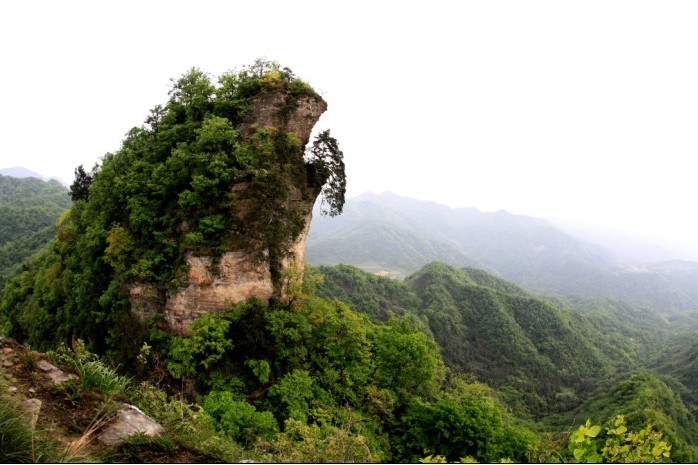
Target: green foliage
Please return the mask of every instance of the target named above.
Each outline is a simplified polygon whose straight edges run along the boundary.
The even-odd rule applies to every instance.
[[[89,189],[93,180],[93,176],[85,172],[82,164],[75,169],[75,179],[73,183],[70,187],[70,194],[73,201],[81,200],[86,201],[89,197]]]
[[[661,440],[663,434],[653,430],[651,424],[647,424],[644,428],[637,432],[628,432],[623,415],[618,415],[614,421],[607,426],[605,434],[600,436],[602,429],[600,425],[591,425],[590,419],[570,435],[569,450],[572,454],[576,463],[654,463],[663,462],[671,456],[671,446]]]
[[[105,365],[103,361],[99,360],[93,360],[77,365],[82,386],[85,388],[94,388],[101,392],[104,396],[120,395],[125,396],[129,390],[130,384],[130,380],[125,377],[119,376],[115,370]]]
[[[679,393],[688,409],[698,418],[698,390],[694,387],[698,386],[698,330],[680,332],[667,338],[663,343],[660,350],[650,359],[648,366],[652,367],[672,389]]]
[[[377,327],[370,337],[374,345],[376,370],[374,377],[378,387],[393,391],[402,401],[415,394],[424,395],[430,394],[443,378],[443,366],[439,356],[438,347],[434,341],[425,334],[420,332],[406,320],[393,319],[388,321],[387,325]]]
[[[336,139],[330,136],[330,131],[326,130],[317,135],[309,151],[309,161],[307,168],[313,184],[322,187],[322,204],[329,206],[327,210],[322,209],[323,213],[333,216],[341,214],[345,203],[346,183],[345,166],[343,160],[343,153],[339,148]]]
[[[17,178],[0,175],[0,292],[11,272],[19,271],[19,265],[46,244],[55,235],[55,226],[60,214],[70,206],[70,200],[67,189],[56,181],[45,182],[35,178]]]
[[[214,314],[205,314],[193,322],[190,328],[192,337],[176,337],[172,339],[167,367],[170,372],[176,379],[186,375],[195,375],[201,368],[207,372],[222,358],[226,351],[232,349],[234,343],[227,339],[226,335],[230,322],[221,316]]]
[[[318,156],[305,161],[304,148],[295,133],[254,129],[249,104],[252,97],[278,91],[291,101],[301,97],[321,98],[309,87],[278,63],[258,61],[253,66],[223,75],[215,84],[209,75],[195,67],[173,82],[167,103],[154,107],[143,126],[131,128],[118,152],[106,155],[90,175],[79,167],[73,189],[76,200],[71,211],[60,220],[56,240],[16,276],[2,302],[0,324],[15,336],[39,346],[83,337],[94,351],[118,353],[125,358],[138,350],[143,341],[143,328],[129,320],[128,284],[138,280],[156,284],[158,296],[182,284],[185,278],[184,259],[186,252],[211,256],[214,261],[224,251],[244,248],[262,262],[267,261],[274,280],[280,281],[283,256],[305,226],[298,200],[312,201],[327,181],[332,208],[339,211],[343,203],[343,166],[336,142],[326,131],[319,140]],[[182,370],[192,372],[183,350],[175,349]],[[236,128],[253,127],[242,139]],[[35,225],[27,221],[27,229]]]
[[[674,460],[684,462],[694,461],[698,455],[695,444],[698,439],[698,426],[694,417],[688,411],[681,401],[680,397],[663,382],[649,373],[638,372],[612,386],[607,392],[596,396],[577,408],[581,415],[597,418],[603,421],[615,421],[617,416],[622,415],[628,429],[640,431],[648,424],[654,425],[658,430],[663,432],[665,440],[672,448],[671,453]],[[569,424],[573,417],[565,414],[556,424]]]
[[[4,463],[62,463],[74,460],[74,458],[67,455],[68,451],[65,446],[57,441],[50,430],[46,430],[31,424],[31,419],[22,406],[18,405],[16,400],[7,395],[7,385],[0,380],[0,387],[3,391],[0,397],[0,460]]]
[[[385,320],[389,314],[404,315],[433,336],[447,365],[457,371],[470,373],[502,390],[501,396],[505,398],[522,413],[528,412],[538,417],[555,410],[562,410],[578,404],[581,398],[611,371],[614,344],[570,306],[554,305],[530,294],[520,288],[479,270],[468,268],[458,270],[441,263],[432,263],[402,282],[376,276],[348,266],[322,267],[314,269],[313,273],[323,273],[324,279],[317,286],[318,294],[325,296],[336,295],[372,317],[376,321]],[[396,353],[396,365],[402,362],[400,348]]]
[[[601,461],[602,455],[598,449],[596,439],[601,431],[601,426],[597,425],[592,426],[589,418],[586,423],[570,435],[569,451],[573,454],[575,462],[596,463]]]
[[[5,398],[0,399],[0,459],[5,463],[30,462],[34,462],[33,449],[33,433],[29,427],[27,419],[22,417],[17,410],[13,408]]]
[[[251,369],[254,375],[256,376],[260,383],[267,383],[271,372],[271,368],[269,364],[266,360],[247,360],[244,364]]]
[[[351,420],[340,427],[313,424],[309,425],[297,420],[289,419],[284,423],[284,432],[277,436],[274,442],[269,445],[273,456],[277,462],[304,463],[320,462],[329,463],[368,463],[376,461],[379,457],[372,451],[369,439],[357,431],[353,431],[355,427]]]
[[[86,389],[96,389],[105,396],[126,396],[130,388],[131,382],[129,378],[119,375],[116,370],[106,365],[104,361],[98,358],[96,354],[90,352],[86,347],[83,341],[79,339],[73,342],[73,348],[68,348],[65,343],[60,344],[56,350],[47,351],[47,355],[58,364],[74,366],[78,369],[80,386]]]
[[[254,406],[242,400],[236,400],[230,392],[213,391],[205,397],[203,404],[203,410],[215,420],[217,429],[222,431],[236,441],[245,444],[257,437],[268,439],[278,432],[278,425],[271,412],[258,412]]]
[[[313,267],[305,275],[305,281],[315,276],[320,276],[324,278],[315,284],[314,290],[317,295],[326,299],[337,299],[346,303],[355,311],[366,314],[376,323],[387,321],[390,317],[400,317],[409,313],[417,313],[421,304],[420,300],[410,287],[401,281],[385,278],[363,271],[356,267],[344,265]]]
[[[134,463],[147,463],[148,458],[152,457],[153,454],[161,454],[165,456],[173,454],[177,451],[177,447],[174,441],[170,436],[161,434],[153,436],[142,433],[137,433],[126,438],[123,444],[118,447],[117,457],[112,458],[113,462]]]
[[[211,417],[198,407],[189,404],[174,396],[169,396],[163,391],[145,382],[132,391],[131,401],[146,414],[162,425],[165,432],[184,448],[199,454],[213,462],[239,462],[241,458],[242,448],[228,436],[217,434],[211,424]]]
[[[511,458],[518,462],[525,461],[529,447],[536,442],[536,436],[526,429],[512,424],[503,405],[493,397],[489,388],[480,384],[469,384],[456,379],[452,387],[438,396],[432,401],[415,399],[402,421],[410,425],[405,434],[403,441],[413,460],[423,456],[425,452],[444,455],[448,461],[455,461],[462,457],[471,457],[479,461],[491,462],[506,458]]]
[[[313,397],[312,380],[307,371],[296,369],[282,378],[269,389],[269,396],[274,404],[279,406],[281,413],[281,418],[290,418],[305,422],[307,421],[307,413],[309,409],[308,401]]]

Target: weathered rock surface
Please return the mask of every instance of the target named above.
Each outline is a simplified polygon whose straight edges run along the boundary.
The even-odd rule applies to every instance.
[[[144,320],[159,314],[163,316],[170,330],[179,334],[187,334],[190,322],[203,314],[226,311],[228,303],[238,303],[254,298],[267,302],[272,298],[283,301],[287,298],[288,283],[292,280],[301,280],[304,267],[305,243],[312,216],[312,209],[320,190],[319,186],[306,196],[290,177],[286,180],[288,192],[285,202],[278,207],[298,212],[304,222],[302,232],[286,250],[281,251],[280,269],[281,281],[273,281],[269,261],[259,260],[259,253],[244,249],[226,251],[214,264],[210,257],[188,253],[185,257],[188,268],[186,285],[166,294],[153,284],[140,282],[130,284],[127,288],[132,311],[135,315]],[[259,129],[278,130],[295,133],[304,146],[308,143],[313,127],[328,106],[321,97],[305,95],[295,96],[281,90],[256,96],[250,100],[251,115],[249,121],[236,128],[243,139],[247,139]],[[239,219],[244,218],[251,208],[248,200],[242,196],[230,214]],[[249,185],[246,181],[231,185],[231,193],[245,192]]]
[[[259,128],[274,130],[279,128],[287,132],[292,132],[296,134],[303,145],[307,144],[314,126],[320,117],[327,109],[327,104],[322,98],[306,95],[295,97],[284,91],[277,91],[256,96],[250,99],[251,114],[250,122],[242,124],[237,130],[244,138],[248,138]]]
[[[151,436],[159,435],[162,431],[162,426],[147,416],[136,407],[128,404],[123,404],[123,407],[117,412],[116,419],[97,437],[99,441],[108,446],[115,446],[123,443],[126,438],[138,433],[142,433]]]
[[[170,328],[179,333],[186,333],[189,324],[193,319],[206,313],[226,311],[226,302],[236,303],[255,297],[267,302],[272,297],[274,291],[269,268],[262,263],[256,265],[246,251],[225,252],[217,263],[216,272],[213,271],[208,257],[201,257],[188,254],[185,259],[189,267],[188,273],[189,285],[179,289],[166,302],[164,316]]]
[[[53,382],[58,385],[62,384],[73,379],[78,379],[75,375],[70,374],[66,375],[63,371],[59,369],[47,361],[42,359],[38,363],[38,368]]]

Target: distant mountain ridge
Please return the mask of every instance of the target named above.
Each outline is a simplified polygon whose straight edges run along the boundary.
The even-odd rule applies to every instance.
[[[488,213],[472,208],[453,209],[433,202],[417,200],[388,193],[367,193],[348,200],[343,214],[336,218],[323,217],[316,211],[307,242],[307,261],[314,265],[350,264],[375,273],[402,278],[435,260],[454,266],[473,266],[484,269],[537,293],[617,298],[635,304],[663,310],[698,308],[698,264],[678,260],[650,264],[625,266],[611,250],[574,237],[547,220],[514,214],[504,211]]]
[[[67,188],[68,184],[58,177],[54,176],[48,177],[44,177],[39,173],[20,166],[15,167],[5,168],[0,169],[0,174],[17,178],[28,178],[32,177],[48,182],[54,180],[58,182]]]

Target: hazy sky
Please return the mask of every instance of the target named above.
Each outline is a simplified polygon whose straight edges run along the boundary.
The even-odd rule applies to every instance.
[[[214,75],[262,57],[277,60],[321,91],[330,108],[317,127],[331,128],[346,156],[350,197],[365,191],[388,191],[459,207],[473,206],[486,211],[503,210],[536,216],[571,218],[651,237],[664,237],[698,246],[696,153],[698,146],[698,2],[589,1],[355,2],[246,1],[74,2],[65,0],[0,2],[0,88],[2,92],[0,167],[21,166],[71,182],[76,165],[92,166],[104,153],[117,150],[126,131],[142,123],[151,107],[166,102],[170,81],[194,65]]]

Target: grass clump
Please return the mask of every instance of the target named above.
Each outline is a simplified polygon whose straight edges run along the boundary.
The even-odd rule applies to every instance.
[[[95,389],[106,397],[119,396],[126,397],[130,388],[130,378],[120,376],[115,369],[108,366],[94,354],[89,351],[82,340],[79,339],[73,342],[73,349],[69,348],[65,343],[60,344],[56,350],[47,352],[48,356],[57,363],[65,365],[73,366],[78,370],[79,374],[81,387],[85,389]]]
[[[27,422],[9,402],[7,398],[0,399],[0,462],[6,463],[11,462],[31,462],[35,461],[33,446],[33,434]]]
[[[130,386],[130,379],[117,374],[115,370],[107,366],[100,360],[93,360],[77,365],[80,375],[82,386],[87,389],[93,388],[96,389],[106,396],[126,395]]]

